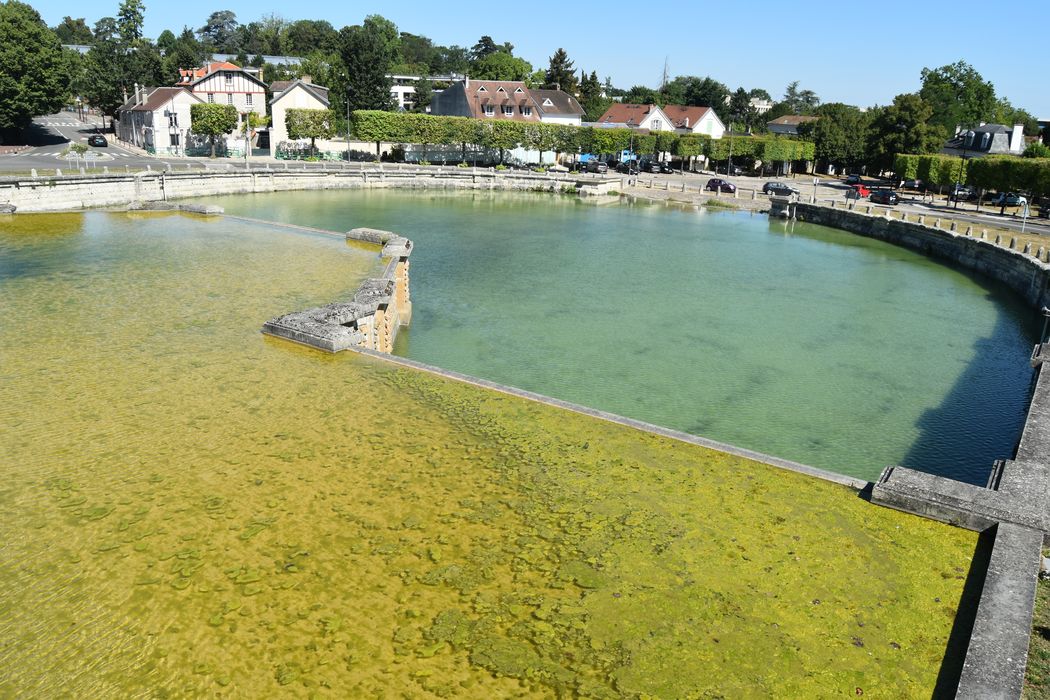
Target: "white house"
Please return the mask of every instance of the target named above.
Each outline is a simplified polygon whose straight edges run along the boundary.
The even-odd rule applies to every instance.
[[[559,90],[529,89],[528,93],[537,107],[541,123],[550,123],[574,126],[581,126],[584,110],[576,99],[565,91]]]
[[[645,129],[651,131],[675,131],[675,127],[668,115],[657,105],[645,105],[620,103],[611,105],[607,111],[596,121],[595,126]]]
[[[695,106],[665,105],[662,110],[672,122],[677,132],[681,134],[692,134],[709,136],[713,139],[721,139],[727,129],[712,108],[708,107]]]
[[[187,133],[191,131],[191,105],[201,103],[202,99],[181,87],[169,87],[151,88],[141,87],[135,84],[133,95],[117,110],[115,131],[119,140],[126,142],[159,156],[184,156]]]
[[[269,147],[271,156],[275,156],[279,145],[289,140],[287,129],[286,115],[287,109],[329,109],[328,88],[312,84],[310,76],[304,76],[300,79],[292,81],[276,81],[270,86],[273,97],[270,101],[271,112],[270,141]]]
[[[248,113],[253,112],[261,117],[266,116],[266,87],[260,78],[258,69],[243,69],[233,63],[213,61],[200,68],[180,69],[179,87],[184,87],[208,103],[233,105],[238,113],[238,124],[235,134],[241,133],[241,125]]]

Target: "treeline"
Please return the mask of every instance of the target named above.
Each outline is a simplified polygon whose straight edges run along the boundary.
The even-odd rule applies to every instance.
[[[993,156],[966,160],[958,157],[938,154],[917,155],[913,154],[900,154],[894,160],[894,171],[901,179],[921,179],[925,184],[937,187],[949,186],[955,183],[965,183],[984,190],[1029,192],[1035,197],[1050,195],[1050,158],[1021,158],[1006,156]]]
[[[673,132],[651,132],[643,135],[630,129],[589,127],[504,120],[482,120],[464,117],[451,117],[366,110],[351,113],[352,133],[361,141],[427,145],[455,145],[462,144],[505,151],[520,147],[533,150],[566,153],[612,154],[631,149],[640,154],[668,153],[686,159],[703,156],[715,161],[726,160],[729,156],[754,159],[766,162],[811,160],[813,156],[813,143],[775,136],[742,136],[717,140],[705,135],[683,135]]]

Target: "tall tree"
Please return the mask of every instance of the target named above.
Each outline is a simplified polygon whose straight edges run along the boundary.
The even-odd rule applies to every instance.
[[[53,29],[62,44],[83,45],[90,45],[93,41],[94,37],[84,18],[73,19],[69,16],[65,16],[62,22]]]
[[[339,34],[327,20],[301,20],[291,23],[287,28],[284,35],[284,50],[293,56],[305,56],[313,52],[334,53],[338,51],[339,45]]]
[[[418,113],[427,113],[432,100],[433,92],[433,83],[425,77],[415,82],[415,90],[412,111]]]
[[[922,86],[918,94],[933,110],[932,121],[952,133],[957,125],[968,129],[991,119],[996,109],[996,99],[994,86],[983,78],[972,66],[962,60],[936,69],[924,68],[921,73]]]
[[[453,73],[464,74],[469,70],[470,64],[470,52],[464,47],[453,45],[447,47],[441,46],[437,47],[435,52],[436,56],[432,65],[432,69],[435,74],[449,74]]]
[[[66,63],[58,37],[42,20],[39,14],[29,5],[13,0],[0,4],[0,132],[10,136],[29,125],[34,117],[54,113],[62,107],[67,94],[64,83]]]
[[[820,101],[816,93],[811,90],[799,90],[799,81],[795,80],[786,87],[783,101],[791,111],[791,113],[798,115],[806,115],[811,114],[814,108],[819,105]]]
[[[181,33],[172,45],[166,49],[162,64],[162,83],[169,85],[175,84],[179,79],[179,70],[202,66],[206,57],[206,52],[203,46],[197,39],[193,31],[185,26]]]
[[[144,4],[141,0],[123,0],[118,9],[117,26],[122,43],[129,47],[133,46],[143,38]]]
[[[549,67],[545,75],[544,87],[548,89],[559,89],[571,94],[576,94],[578,86],[575,75],[573,62],[569,58],[566,51],[559,47],[549,60]]]
[[[751,97],[747,91],[741,86],[732,95],[730,100],[729,109],[730,118],[735,122],[742,124],[749,129],[753,126],[758,114],[751,103]]]
[[[386,110],[391,108],[392,102],[390,93],[392,82],[387,76],[387,69],[394,57],[388,43],[380,36],[362,26],[355,25],[343,28],[340,32],[341,45],[340,54],[347,78],[347,100],[351,110],[367,109],[376,110]]]
[[[580,103],[585,112],[583,121],[595,122],[608,108],[612,104],[612,100],[603,96],[604,92],[603,86],[599,80],[595,71],[588,76],[585,72],[581,72],[580,95]]]
[[[896,96],[893,103],[874,118],[868,133],[868,156],[872,165],[879,170],[891,169],[896,154],[920,154],[936,152],[942,145],[948,133],[943,127],[931,123],[934,109],[917,94],[910,93]]]
[[[491,36],[486,35],[481,37],[477,43],[470,49],[470,58],[471,62],[476,62],[481,60],[493,53],[500,51],[501,49],[494,41]]]
[[[227,53],[236,53],[237,47],[232,45],[238,25],[235,12],[228,10],[214,11],[203,26],[196,31],[200,40],[209,50]]]
[[[1035,136],[1039,134],[1039,124],[1037,118],[1030,113],[1023,109],[1014,107],[1007,98],[1001,98],[996,101],[996,106],[990,121],[1009,126],[1016,124],[1022,124],[1024,127],[1024,134],[1028,136]]]
[[[171,51],[175,46],[178,40],[174,33],[170,29],[166,29],[157,37],[156,46],[165,54]]]

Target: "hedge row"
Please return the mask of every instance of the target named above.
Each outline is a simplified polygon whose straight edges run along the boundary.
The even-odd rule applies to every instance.
[[[1020,190],[1038,196],[1050,194],[1050,158],[1021,158],[1014,156],[992,156],[965,160],[959,157],[938,154],[926,155],[898,154],[895,159],[894,170],[901,179],[919,179],[934,186],[949,185],[956,182],[964,182],[985,190],[1008,191]]]
[[[409,113],[361,110],[352,113],[352,131],[358,139],[366,141],[430,145],[468,144],[480,147],[507,150],[519,147],[535,150],[563,153],[583,153],[610,154],[633,148],[636,153],[670,153],[685,158],[703,155],[714,160],[724,160],[729,156],[731,140],[733,157],[751,157],[765,161],[813,160],[814,143],[769,136],[745,136],[714,140],[707,136],[695,135],[680,135],[674,132],[654,132],[642,134],[623,128],[600,128],[500,120],[490,120]]]

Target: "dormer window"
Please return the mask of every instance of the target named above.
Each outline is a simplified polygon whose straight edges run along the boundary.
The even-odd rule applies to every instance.
[[[520,87],[519,87],[515,90],[515,94],[523,94],[524,92],[524,90]]]
[[[988,149],[990,145],[991,135],[989,132],[982,133],[981,146],[982,149]]]
[[[506,92],[504,88],[501,86],[497,88],[497,93],[504,93]]]
[[[494,107],[490,105],[486,105],[484,108],[484,113],[486,117],[493,117],[495,112]]]
[[[512,117],[514,111],[512,106],[507,105],[502,107],[502,112],[504,116],[508,117]]]
[[[487,90],[484,86],[480,86],[476,92],[480,93],[483,92],[487,92]]]
[[[521,109],[522,115],[528,117],[532,115],[532,111],[531,107],[527,106],[522,106]]]
[[[548,98],[546,98],[543,103],[543,106],[547,107],[552,106],[553,106],[553,102]]]

